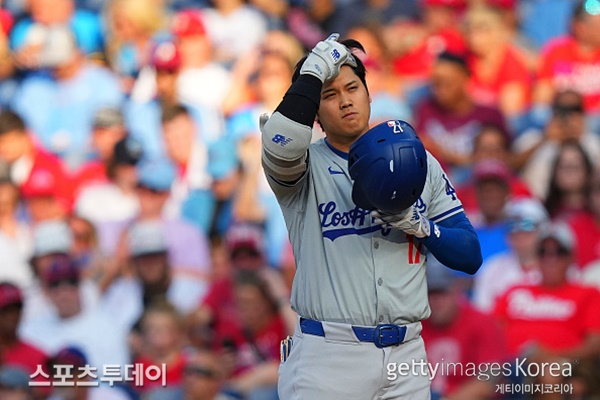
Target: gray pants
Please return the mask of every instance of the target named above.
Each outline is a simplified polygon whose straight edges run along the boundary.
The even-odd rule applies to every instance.
[[[422,338],[418,335],[398,346],[392,346],[380,349],[372,343],[359,342],[353,334],[345,334],[339,330],[330,336],[323,337],[302,333],[298,325],[293,337],[293,345],[287,360],[280,364],[278,392],[281,400],[310,400],[314,399],[331,400],[389,400],[393,399],[412,400],[430,400],[430,383],[429,374],[426,368],[426,353]],[[397,366],[403,364],[411,367],[406,374],[390,374],[388,368],[398,372]],[[395,368],[389,367],[395,363]]]

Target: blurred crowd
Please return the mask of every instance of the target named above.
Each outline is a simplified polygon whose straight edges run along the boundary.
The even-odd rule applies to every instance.
[[[275,399],[280,340],[292,333],[297,319],[288,302],[295,266],[283,216],[262,172],[258,116],[274,111],[289,86],[295,65],[304,53],[333,31],[362,42],[372,105],[372,125],[391,118],[408,120],[448,173],[447,194],[458,195],[479,236],[485,264],[473,278],[440,267],[431,256],[428,277],[432,317],[424,323],[423,333],[430,363],[514,363],[516,358],[572,366],[569,376],[499,377],[485,380],[459,373],[436,377],[431,385],[434,398],[457,399],[520,398],[600,399],[600,0],[3,0],[0,9],[0,399],[107,400]],[[570,385],[572,392],[536,394],[497,393],[497,383]],[[314,140],[324,136],[315,123]]]

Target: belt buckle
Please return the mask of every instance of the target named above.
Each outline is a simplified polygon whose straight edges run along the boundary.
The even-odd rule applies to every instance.
[[[381,348],[401,344],[405,338],[406,329],[402,329],[398,326],[393,324],[381,324],[376,327],[374,332],[374,336],[373,340],[376,347]]]

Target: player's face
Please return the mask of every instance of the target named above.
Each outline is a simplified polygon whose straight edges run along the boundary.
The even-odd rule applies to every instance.
[[[342,66],[339,74],[333,81],[325,83],[322,90],[318,117],[329,142],[334,146],[347,151],[350,145],[354,141],[369,129],[370,107],[370,98],[366,88],[359,78],[349,66]]]

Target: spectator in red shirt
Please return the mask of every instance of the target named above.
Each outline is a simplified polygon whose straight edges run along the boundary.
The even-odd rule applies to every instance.
[[[470,10],[466,17],[466,34],[469,50],[468,62],[471,72],[469,87],[469,92],[477,103],[493,107],[498,107],[511,123],[515,123],[517,119],[524,115],[528,107],[530,93],[531,75],[524,58],[517,49],[508,42],[507,28],[498,9],[481,7]],[[513,125],[518,131],[519,125]]]
[[[426,147],[443,163],[448,167],[452,180],[456,184],[464,183],[468,175],[468,167],[470,163],[474,140],[483,125],[492,124],[497,126],[506,133],[505,121],[501,113],[496,109],[474,103],[468,92],[469,70],[464,58],[450,53],[442,53],[435,63],[431,77],[432,95],[421,103],[416,111],[415,127]]]
[[[473,167],[471,170],[471,179],[465,184],[457,188],[458,193],[463,206],[467,213],[473,213],[477,211],[478,206],[477,202],[474,178],[475,165],[484,162],[490,165],[495,164],[497,170],[502,169],[502,175],[506,175],[510,189],[510,196],[515,198],[524,197],[531,197],[530,191],[526,184],[510,169],[511,161],[513,158],[510,149],[510,139],[500,127],[493,125],[484,125],[473,141],[473,151],[471,156],[473,163]]]
[[[0,159],[10,165],[11,178],[20,188],[21,194],[27,203],[29,213],[33,222],[64,217],[70,209],[72,204],[72,189],[71,178],[67,173],[61,161],[55,156],[47,152],[37,145],[29,134],[22,118],[16,113],[9,111],[3,111],[0,115]]]
[[[595,359],[600,355],[600,314],[597,307],[600,302],[600,294],[597,289],[569,281],[567,277],[569,268],[572,264],[575,245],[575,240],[568,226],[561,224],[554,224],[541,234],[538,248],[542,280],[539,285],[518,285],[508,290],[497,302],[495,313],[503,325],[511,353],[518,355],[526,352],[547,359],[567,358],[573,360]]]
[[[484,314],[474,309],[463,295],[455,275],[447,268],[436,261],[429,262],[427,268],[427,277],[429,301],[431,312],[429,319],[423,321],[422,336],[426,346],[428,362],[440,366],[432,382],[432,392],[448,400],[473,399],[481,399],[490,398],[494,392],[494,386],[490,380],[469,376],[457,369],[455,373],[448,373],[446,369],[452,372],[451,363],[464,367],[470,362],[478,366],[485,363],[504,362],[508,354],[500,329],[493,317]]]
[[[460,16],[466,7],[466,2],[462,0],[424,0],[422,4],[422,23],[404,22],[391,26],[391,34],[395,39],[389,43],[393,47],[392,52],[396,55],[393,61],[395,73],[403,78],[408,103],[413,105],[420,100],[427,85],[427,81],[432,72],[435,61],[440,53],[447,52],[462,54],[466,48],[463,37],[458,29]]]
[[[80,191],[82,187],[91,183],[106,183],[109,179],[107,172],[108,166],[114,155],[114,149],[117,143],[124,138],[127,134],[124,123],[124,118],[120,110],[115,108],[105,108],[98,111],[95,115],[91,134],[92,148],[94,152],[93,159],[82,166],[76,175],[76,191]]]
[[[234,286],[234,298],[241,336],[241,341],[232,349],[235,353],[235,365],[229,384],[233,391],[240,393],[248,398],[277,399],[277,391],[278,369],[280,361],[280,343],[285,337],[287,333],[285,322],[279,311],[279,305],[267,284],[256,271],[244,271],[236,276]]]
[[[166,301],[158,301],[149,305],[144,312],[141,321],[141,340],[142,344],[141,353],[134,359],[134,363],[144,364],[144,370],[151,366],[162,368],[163,363],[166,367],[166,386],[171,387],[181,386],[183,382],[185,360],[182,348],[184,338],[183,331],[183,319],[175,307]],[[136,388],[141,393],[149,393],[162,387],[161,379],[154,381],[148,381],[141,387]]]
[[[576,250],[575,257],[578,266],[585,270],[590,263],[600,261],[600,170],[597,170],[592,178],[588,202],[588,207],[589,211],[574,215],[568,222],[576,238],[578,245]]]
[[[39,365],[46,365],[47,357],[41,350],[20,339],[17,331],[20,323],[23,305],[23,296],[20,289],[14,284],[7,282],[0,282],[0,365],[8,365],[17,366],[23,369],[30,374],[34,373]]]
[[[556,39],[547,44],[542,51],[541,59],[537,74],[537,80],[534,90],[534,103],[536,107],[535,120],[543,125],[548,118],[550,105],[557,91],[574,90],[582,95],[586,112],[593,115],[595,120],[599,120],[600,112],[600,80],[597,72],[600,67],[600,14],[592,12],[594,2],[579,0],[573,15],[571,25],[571,35]],[[597,122],[594,128],[598,128]]]
[[[264,249],[265,243],[260,227],[249,223],[244,223],[230,226],[225,238],[225,248],[227,255],[226,269],[222,272],[222,276],[213,281],[203,302],[193,316],[191,322],[196,334],[197,345],[207,345],[217,350],[231,350],[240,346],[245,341],[235,299],[235,282],[237,275],[250,271],[258,273],[269,285],[270,292],[280,306],[279,310],[287,322],[287,330],[292,332],[296,322],[296,317],[289,304],[289,294],[288,289],[279,271],[266,266]]]

